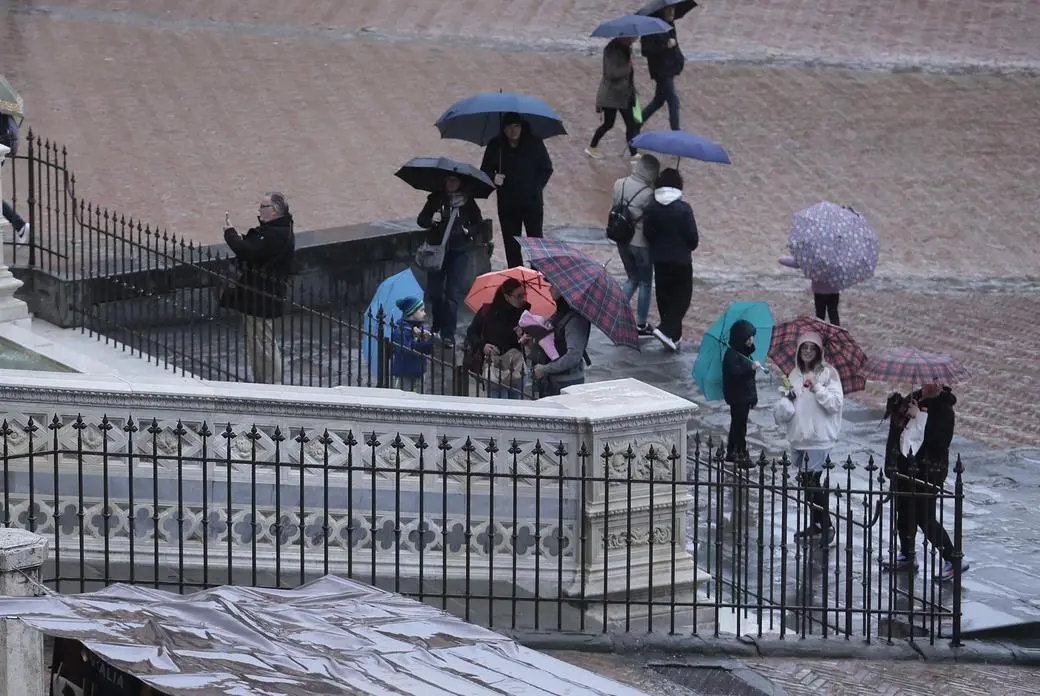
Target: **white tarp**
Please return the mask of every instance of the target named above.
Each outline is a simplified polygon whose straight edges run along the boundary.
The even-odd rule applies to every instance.
[[[356,582],[329,575],[292,591],[227,586],[185,595],[119,584],[95,593],[24,598],[0,598],[0,616],[16,618],[48,635],[76,640],[112,666],[171,696],[314,696],[326,694],[437,696],[444,695],[489,696],[642,696],[646,693],[521,646],[500,634],[468,623],[422,603]]]

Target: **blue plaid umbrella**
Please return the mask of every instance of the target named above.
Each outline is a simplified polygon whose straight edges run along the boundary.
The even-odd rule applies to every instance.
[[[750,358],[764,364],[770,346],[774,323],[774,319],[767,303],[759,302],[740,301],[732,304],[709,328],[702,339],[692,371],[692,377],[708,402],[723,399],[722,363],[726,352],[730,347],[728,342],[731,328],[737,321],[743,319],[752,324],[756,329],[755,350]]]

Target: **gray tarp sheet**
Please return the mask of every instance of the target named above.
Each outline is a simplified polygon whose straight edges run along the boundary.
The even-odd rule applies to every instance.
[[[77,640],[113,666],[172,696],[313,696],[329,694],[436,696],[451,694],[479,696],[643,696],[647,694],[521,646],[498,633],[472,625],[423,603],[356,582],[329,575],[292,591],[227,586],[186,595],[118,584],[99,592],[77,595],[50,595],[34,598],[0,598],[0,617],[16,617],[46,634]]]

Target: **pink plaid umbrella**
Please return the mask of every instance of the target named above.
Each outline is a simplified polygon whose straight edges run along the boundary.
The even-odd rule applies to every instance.
[[[572,309],[602,331],[615,344],[639,349],[639,338],[633,313],[620,285],[606,270],[603,266],[580,251],[562,242],[533,238],[521,237],[517,239],[532,266],[536,268],[567,302]]]
[[[865,379],[901,384],[920,385],[928,383],[951,384],[962,381],[970,377],[970,372],[951,357],[925,352],[909,348],[887,348],[868,361],[860,373]]]

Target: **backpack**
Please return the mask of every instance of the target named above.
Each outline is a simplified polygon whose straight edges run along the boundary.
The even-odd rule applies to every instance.
[[[619,244],[629,244],[633,239],[639,219],[634,218],[630,208],[632,200],[643,191],[650,187],[645,186],[626,200],[624,196],[624,184],[623,182],[620,200],[612,206],[609,212],[606,228],[606,235],[609,240]]]

